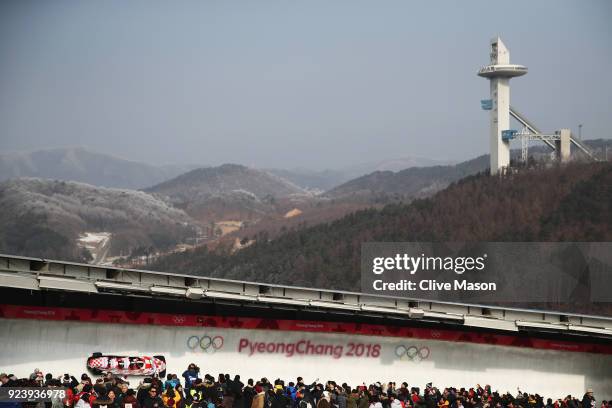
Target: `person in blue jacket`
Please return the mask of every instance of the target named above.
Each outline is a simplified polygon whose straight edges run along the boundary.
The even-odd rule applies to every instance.
[[[200,374],[199,373],[200,369],[194,363],[190,363],[192,364],[189,364],[188,369],[184,372],[183,372],[182,376],[185,380],[185,387],[184,387],[187,392],[191,389],[196,379],[200,378]]]
[[[290,381],[288,385],[285,389],[286,395],[291,401],[291,407],[294,407],[298,404],[296,403],[297,397],[297,388],[296,388],[294,383]]]

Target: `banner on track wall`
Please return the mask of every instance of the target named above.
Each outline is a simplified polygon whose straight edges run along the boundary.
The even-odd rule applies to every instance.
[[[0,305],[0,318],[39,319],[43,320],[130,324],[143,325],[155,325],[189,327],[204,327],[296,331],[324,333],[334,333],[441,340],[507,346],[523,347],[567,351],[612,354],[612,345],[589,343],[578,343],[569,341],[538,339],[480,332],[472,332],[444,329],[434,329],[390,326],[358,323],[307,321],[244,317],[231,317],[120,311],[112,310],[6,305]]]

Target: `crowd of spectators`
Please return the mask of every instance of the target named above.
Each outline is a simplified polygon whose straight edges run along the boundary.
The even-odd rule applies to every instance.
[[[199,368],[193,363],[180,377],[176,374],[168,374],[165,379],[154,376],[144,378],[136,384],[133,379],[107,374],[95,379],[86,374],[81,375],[80,380],[68,374],[56,378],[50,373],[44,375],[38,368],[27,378],[19,379],[12,375],[0,374],[1,387],[39,387],[60,388],[66,390],[64,397],[42,402],[0,402],[0,408],[612,408],[612,403],[606,401],[596,402],[591,389],[587,389],[582,399],[569,395],[554,400],[535,393],[529,393],[517,389],[516,393],[493,391],[489,385],[470,388],[439,388],[430,383],[422,387],[411,387],[405,382],[399,385],[393,382],[355,385],[339,384],[334,381],[305,383],[301,376],[288,383],[278,378],[272,382],[265,378],[256,381],[249,379],[243,384],[239,375],[219,374],[216,378],[208,374],[201,376]]]

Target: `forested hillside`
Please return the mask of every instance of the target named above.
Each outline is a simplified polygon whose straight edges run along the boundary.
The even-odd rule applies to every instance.
[[[376,171],[348,181],[326,192],[324,196],[335,199],[348,199],[352,201],[389,202],[400,199],[425,198],[445,188],[451,183],[486,170],[489,166],[489,155],[483,155],[454,165],[435,165],[424,167],[417,166],[407,167],[399,171]],[[529,148],[530,165],[537,163],[550,162],[550,148],[544,145],[536,145]],[[585,140],[584,143],[596,157],[604,159],[606,149],[610,148],[612,144],[609,140],[596,139],[594,140]],[[521,149],[512,149],[511,157],[516,167],[520,167]],[[584,154],[578,149],[572,149],[572,157],[576,160],[588,161]]]
[[[173,207],[149,194],[138,191],[103,188],[81,183],[31,178],[6,181],[0,184],[0,253],[69,260],[88,261],[87,256],[77,246],[77,239],[81,233],[105,231],[112,234],[109,254],[129,254],[131,250],[141,247],[160,249],[168,248],[190,236],[194,235],[191,218],[182,211]]]
[[[216,167],[199,168],[144,190],[163,198],[189,214],[204,224],[226,219],[254,221],[263,215],[275,212],[274,202],[276,198],[305,193],[303,189],[278,176],[272,174],[265,171],[234,164],[226,164]]]
[[[349,181],[325,193],[325,197],[351,199],[378,197],[382,196],[411,198],[428,196],[444,188],[453,182],[470,175],[476,174],[487,169],[489,164],[489,155],[483,155],[474,159],[454,165],[442,165],[426,167],[411,167],[397,172],[389,171],[377,171]]]
[[[333,222],[288,232],[276,239],[269,241],[260,236],[255,244],[232,255],[222,250],[212,253],[205,248],[186,253],[168,256],[155,264],[154,269],[218,277],[275,283],[352,290],[359,290],[361,243],[372,241],[550,241],[560,239],[582,241],[612,241],[612,164],[578,164],[541,170],[527,170],[503,179],[481,174],[464,179],[429,198],[417,200],[409,204],[390,204],[381,210],[368,210],[360,211]]]

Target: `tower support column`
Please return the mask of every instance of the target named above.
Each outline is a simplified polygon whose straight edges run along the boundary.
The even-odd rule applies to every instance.
[[[510,129],[510,117],[509,113],[510,107],[510,90],[508,78],[499,77],[491,80],[490,82],[492,105],[490,127],[490,162],[491,174],[495,174],[502,168],[509,166],[510,162],[510,142],[502,139],[501,131]]]

